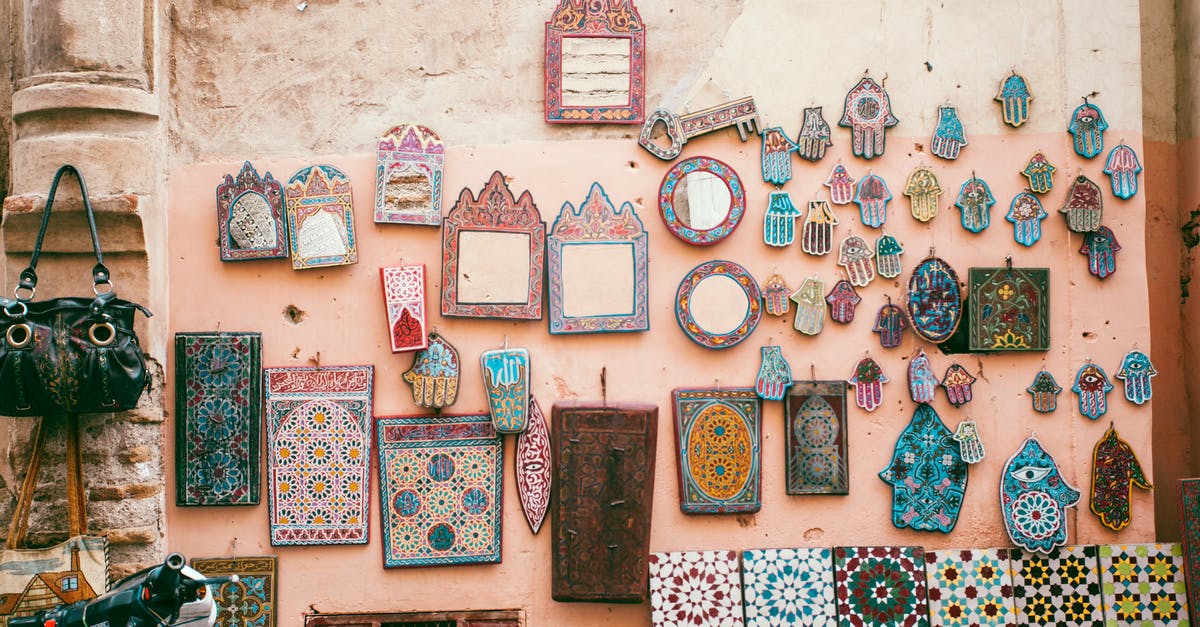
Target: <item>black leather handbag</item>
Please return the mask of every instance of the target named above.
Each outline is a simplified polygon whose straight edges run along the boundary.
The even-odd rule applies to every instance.
[[[117,299],[110,272],[104,264],[93,211],[82,175],[73,165],[64,165],[56,172],[49,192],[29,266],[20,273],[14,300],[0,298],[0,416],[41,416],[58,413],[90,413],[122,411],[135,407],[150,379],[138,338],[133,329],[135,314],[139,310],[147,316],[152,314],[141,305]],[[77,177],[97,263],[92,270],[94,296],[60,298],[33,302],[38,282],[36,269],[57,189],[62,176],[69,172]]]

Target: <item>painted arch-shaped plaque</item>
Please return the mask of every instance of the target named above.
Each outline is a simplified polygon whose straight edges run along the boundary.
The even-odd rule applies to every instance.
[[[293,270],[353,264],[358,262],[357,240],[355,234],[352,192],[350,180],[339,169],[326,165],[302,168],[289,179],[286,190],[289,241],[292,253]]]
[[[586,198],[577,209],[569,202],[565,202],[548,238],[549,308],[551,334],[560,334],[644,331],[649,329],[648,304],[648,236],[640,219],[628,200],[617,210],[598,183],[593,183]]]
[[[632,0],[561,0],[545,27],[545,118],[547,123],[597,123],[642,124],[645,115],[645,26]]]
[[[914,270],[908,284],[907,295],[907,308],[914,332],[932,343],[939,344],[949,339],[958,327],[962,317],[962,296],[957,275],[949,264],[937,257],[929,257],[920,263]]]
[[[969,272],[969,351],[1045,351],[1050,349],[1050,332],[1049,269],[1043,268],[971,268]]]
[[[680,502],[682,511],[687,514],[747,513],[759,511],[761,505],[761,403],[754,388],[720,389],[677,389],[672,392],[680,478]]]
[[[236,179],[227,173],[216,191],[220,252],[222,261],[237,261],[255,259],[287,258],[288,248],[284,210],[284,192],[282,184],[275,180],[270,172],[261,178],[250,162],[246,160]]]
[[[545,251],[546,229],[530,193],[526,191],[516,200],[500,171],[495,171],[477,198],[466,188],[443,222],[443,261],[442,314],[446,316],[540,320],[542,316],[543,274]]]
[[[378,158],[374,216],[375,223],[413,224],[437,226],[441,224],[442,184],[445,152],[443,142],[437,134],[424,126],[405,124],[389,129],[378,141]]]

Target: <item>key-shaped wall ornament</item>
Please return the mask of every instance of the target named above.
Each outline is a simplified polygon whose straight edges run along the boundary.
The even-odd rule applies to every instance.
[[[938,107],[938,122],[930,142],[930,152],[938,157],[949,160],[957,159],[962,148],[968,144],[962,123],[957,114],[956,108],[948,104]]]
[[[1029,182],[1030,191],[1039,194],[1047,194],[1053,187],[1053,175],[1057,168],[1048,159],[1043,153],[1039,151],[1032,155],[1021,173]]]
[[[869,412],[877,408],[883,401],[883,384],[889,380],[877,362],[869,357],[865,357],[856,365],[851,377],[846,381],[855,387],[856,405]]]
[[[839,222],[829,202],[822,200],[810,200],[808,204],[808,211],[802,229],[802,249],[805,253],[818,256],[828,254],[832,249],[833,232],[834,228]]]
[[[854,200],[860,207],[860,215],[862,223],[866,226],[873,228],[880,228],[887,220],[887,204],[893,198],[885,180],[880,176],[869,173],[860,180],[855,192]]]
[[[485,351],[481,356],[481,364],[488,404],[494,428],[500,433],[520,433],[526,430],[528,424],[530,401],[530,358],[528,350],[523,348],[506,348],[497,350]]]
[[[792,244],[795,238],[795,221],[801,215],[800,211],[793,203],[787,191],[776,191],[770,193],[767,211],[764,215],[764,224],[763,235],[764,243],[773,247],[785,247]]]
[[[874,279],[875,271],[873,260],[875,252],[861,237],[852,235],[842,241],[839,251],[838,263],[845,268],[850,282],[855,286],[864,287]]]
[[[855,179],[851,177],[844,165],[839,162],[833,168],[824,184],[830,191],[831,202],[836,205],[843,205],[851,203],[854,198],[855,192],[853,184]]]
[[[824,158],[828,147],[832,146],[831,137],[831,128],[822,115],[822,106],[804,108],[803,121],[798,143],[799,144],[798,155],[803,159],[814,162]]]
[[[850,128],[852,133],[852,146],[853,154],[868,160],[883,155],[885,148],[886,130],[900,122],[893,114],[889,96],[882,86],[868,77],[864,77],[846,94],[843,115],[839,122],[839,126]]]
[[[961,223],[963,228],[973,233],[979,233],[988,228],[990,224],[990,209],[995,203],[995,198],[986,182],[973,174],[961,186],[955,204],[960,210]]]
[[[792,153],[798,149],[798,145],[788,137],[785,131],[780,127],[770,127],[761,132],[761,164],[763,181],[776,185],[783,185],[793,178]]]
[[[1017,194],[1013,199],[1005,219],[1013,224],[1015,241],[1025,246],[1031,246],[1039,240],[1042,233],[1041,222],[1049,216],[1039,199],[1033,194],[1026,191]]]
[[[903,272],[900,257],[904,250],[899,241],[893,236],[885,234],[876,240],[876,264],[879,275],[889,279],[897,277]]]
[[[807,335],[817,335],[822,331],[826,314],[826,303],[824,299],[824,282],[816,277],[808,277],[791,296],[791,300],[795,301],[797,310],[794,322],[794,328],[798,331]]]
[[[1089,272],[1100,279],[1104,279],[1116,272],[1116,252],[1120,251],[1121,247],[1114,234],[1108,227],[1102,226],[1097,231],[1085,233],[1083,243],[1080,249],[1081,254],[1087,255]]]
[[[928,222],[937,216],[939,200],[943,190],[936,176],[931,169],[924,166],[919,166],[911,172],[907,180],[904,195],[908,197],[910,201],[911,212],[914,218],[921,222]]]
[[[1070,119],[1068,131],[1074,137],[1074,148],[1077,154],[1089,159],[1094,157],[1102,152],[1104,143],[1103,134],[1108,125],[1099,107],[1089,102],[1084,97],[1084,103],[1075,109]]]
[[[1104,171],[1110,178],[1113,195],[1119,198],[1126,200],[1135,195],[1139,188],[1138,176],[1143,170],[1135,150],[1122,142],[1111,151],[1107,159]]]
[[[687,141],[697,136],[730,127],[735,127],[742,142],[747,141],[750,133],[759,131],[760,123],[756,105],[752,97],[745,97],[700,111],[678,116],[662,108],[654,110],[646,119],[639,135],[638,143],[651,154],[663,160],[669,161],[678,157]],[[664,147],[655,143],[653,137],[654,127],[660,123],[664,125],[670,144]]]
[[[1025,78],[1014,71],[1002,81],[995,100],[1001,103],[1003,121],[1016,129],[1029,119],[1029,106],[1034,97]]]

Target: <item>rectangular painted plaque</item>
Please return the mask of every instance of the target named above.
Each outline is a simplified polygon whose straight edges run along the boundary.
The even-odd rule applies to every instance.
[[[1050,270],[1045,268],[973,268],[969,269],[968,317],[970,350],[991,352],[1006,351],[1045,351],[1050,349]]]
[[[177,333],[175,337],[175,359],[176,503],[181,506],[200,505],[255,505],[259,503],[260,485],[262,403],[261,394],[261,337],[259,333],[212,333]]]
[[[380,268],[392,353],[422,350],[428,346],[427,327],[427,314],[425,298],[425,267],[422,263],[413,265],[384,267]]]
[[[1183,559],[1189,606],[1193,608],[1200,608],[1200,478],[1179,479],[1178,486],[1180,513],[1180,526],[1182,539]]]
[[[845,495],[849,492],[847,412],[847,384],[843,381],[794,381],[785,399],[785,435],[786,493],[792,495],[821,494]]]
[[[683,513],[694,514],[748,513],[758,511],[761,506],[761,402],[754,388],[734,388],[730,389],[677,389],[672,392],[680,485],[680,504]]]
[[[192,559],[191,566],[207,577],[238,576],[239,581],[213,585],[214,600],[217,607],[217,626],[275,627],[276,620],[277,558],[273,556],[259,557]]]
[[[552,481],[557,490],[552,503],[553,568],[552,595],[556,601],[581,601],[638,603],[646,601],[650,527],[653,501],[658,408],[652,405],[588,405],[555,403],[552,413],[555,470]]]

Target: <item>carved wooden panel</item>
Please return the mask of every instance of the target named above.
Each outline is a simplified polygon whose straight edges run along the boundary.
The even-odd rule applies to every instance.
[[[647,596],[649,540],[653,499],[654,469],[657,434],[657,406],[647,405],[592,406],[555,403],[552,412],[556,493],[552,516],[554,550],[552,596],[556,601],[644,602]]]

